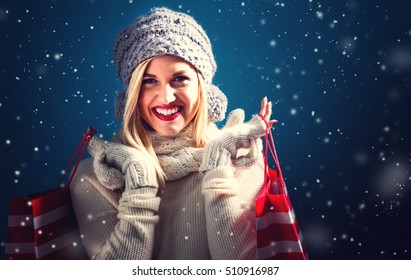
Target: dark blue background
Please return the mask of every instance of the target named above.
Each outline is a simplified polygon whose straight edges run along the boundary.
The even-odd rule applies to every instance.
[[[1,44],[0,67],[0,144],[1,158],[0,243],[5,246],[8,204],[11,197],[50,189],[55,186],[88,124],[94,125],[102,138],[109,139],[120,125],[113,117],[113,97],[122,87],[116,76],[112,58],[113,41],[119,31],[152,7],[163,6],[191,14],[202,24],[211,39],[218,66],[214,81],[229,97],[229,110],[239,107],[244,108],[248,118],[258,112],[260,99],[266,95],[274,102],[274,115],[279,121],[274,131],[278,152],[298,220],[301,226],[309,254],[312,259],[410,259],[410,220],[411,150],[410,146],[411,72],[411,22],[409,1],[269,1],[124,1],[0,1],[0,40]]]

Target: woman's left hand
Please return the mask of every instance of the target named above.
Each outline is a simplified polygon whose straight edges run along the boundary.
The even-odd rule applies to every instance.
[[[266,121],[269,124],[270,128],[278,122],[278,120],[270,120],[270,119],[272,112],[272,104],[271,100],[269,103],[267,97],[264,97],[261,102],[261,107],[259,115],[261,115]]]
[[[245,167],[253,165],[256,161],[261,151],[261,142],[260,137],[264,135],[267,131],[267,123],[270,127],[278,122],[275,120],[270,120],[271,115],[272,105],[265,96],[261,102],[261,107],[259,115],[254,116],[249,122],[244,123],[244,111],[240,109],[235,110],[231,112],[224,127],[216,138],[209,142],[205,148],[203,156],[203,161],[200,167],[200,171],[206,171],[220,166],[229,164],[230,162],[235,166],[241,166]],[[238,150],[243,148],[251,150],[248,154],[243,156],[237,156]]]

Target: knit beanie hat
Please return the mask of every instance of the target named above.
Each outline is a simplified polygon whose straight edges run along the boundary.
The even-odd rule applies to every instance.
[[[119,79],[125,86],[125,90],[118,93],[115,99],[115,114],[117,119],[121,120],[124,114],[125,100],[125,94],[134,69],[143,61],[153,57],[165,55],[171,55],[179,57],[194,66],[202,77],[205,83],[204,88],[207,98],[208,104],[208,117],[209,121],[218,121],[224,119],[227,106],[227,100],[225,95],[216,86],[212,85],[212,79],[215,73],[217,66],[212,51],[210,40],[203,29],[191,16],[165,8],[155,8],[146,15],[139,17],[129,26],[119,33],[115,40],[114,53],[114,61]]]

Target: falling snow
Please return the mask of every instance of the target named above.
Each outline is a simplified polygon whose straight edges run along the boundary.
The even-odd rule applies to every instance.
[[[381,3],[354,1],[209,1],[168,1],[164,5],[193,15],[205,28],[211,39],[218,66],[214,81],[228,96],[230,110],[242,106],[248,116],[258,113],[260,99],[266,95],[273,103],[273,117],[279,120],[273,132],[287,185],[310,257],[314,259],[410,259],[411,227],[403,221],[409,220],[411,189],[411,127],[407,121],[410,117],[411,67],[411,24],[408,18],[409,4],[386,1]],[[123,87],[116,78],[112,52],[114,36],[133,19],[144,12],[139,2],[130,0],[109,5],[94,1],[74,4],[70,1],[47,1],[37,4],[32,1],[6,1],[0,5],[0,38],[3,50],[0,77],[2,92],[0,97],[1,139],[2,170],[1,221],[4,226],[10,197],[49,189],[55,186],[88,125],[94,126],[102,138],[109,139],[121,125],[113,117],[113,97]],[[0,243],[4,245],[6,228],[0,229]],[[181,204],[181,212],[187,209]]]

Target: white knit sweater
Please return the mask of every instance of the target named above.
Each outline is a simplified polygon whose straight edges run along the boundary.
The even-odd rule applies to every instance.
[[[261,189],[263,181],[263,164],[262,153],[257,163],[246,169],[236,169],[232,167],[218,167],[205,173],[193,172],[179,179],[166,182],[166,186],[159,194],[155,188],[141,188],[124,192],[120,190],[114,191],[108,189],[99,182],[94,171],[92,157],[81,162],[70,187],[72,201],[83,242],[90,258],[97,259],[256,259],[255,199]]]

